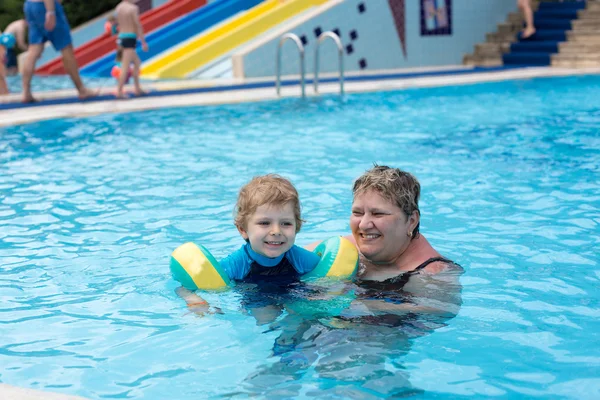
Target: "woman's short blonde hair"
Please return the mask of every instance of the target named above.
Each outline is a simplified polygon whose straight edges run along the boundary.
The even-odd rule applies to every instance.
[[[301,207],[298,193],[296,189],[288,179],[276,174],[269,174],[261,176],[256,176],[249,182],[240,189],[236,205],[234,211],[234,223],[239,228],[246,229],[248,220],[252,214],[256,212],[257,208],[263,205],[278,206],[282,206],[291,202],[293,205],[296,224],[296,233],[300,231],[303,221],[301,218]]]
[[[398,168],[392,168],[375,164],[374,167],[367,171],[354,182],[353,189],[353,194],[354,198],[362,194],[372,190],[376,192],[393,204],[397,205],[404,212],[407,217],[411,216],[415,210],[420,216],[420,211],[418,205],[420,194],[420,183],[413,175]],[[420,223],[419,222],[413,231],[413,238],[418,235]]]

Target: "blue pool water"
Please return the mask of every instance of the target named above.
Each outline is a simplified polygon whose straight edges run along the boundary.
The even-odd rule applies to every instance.
[[[211,397],[308,398],[375,398],[414,394],[420,398],[562,398],[595,399],[600,397],[599,295],[600,195],[599,77],[581,77],[510,82],[349,96],[344,103],[334,97],[303,103],[297,100],[228,106],[172,109],[44,122],[0,129],[0,382],[94,398],[194,399]],[[342,327],[311,321],[297,341],[302,350],[285,348],[280,339],[294,332],[294,322],[284,316],[274,324],[258,326],[253,318],[241,312],[237,292],[206,296],[225,313],[201,318],[189,312],[173,291],[177,286],[167,271],[170,252],[186,240],[206,245],[219,259],[243,243],[232,223],[232,210],[239,187],[254,175],[275,171],[292,179],[300,191],[306,223],[296,242],[301,245],[348,231],[352,181],[375,162],[397,166],[412,172],[422,181],[422,232],[441,253],[462,265],[462,307],[455,318],[439,321],[418,321],[397,327]]]

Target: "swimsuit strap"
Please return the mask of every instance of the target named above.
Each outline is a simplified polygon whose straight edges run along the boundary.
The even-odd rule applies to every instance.
[[[405,273],[401,275],[399,279],[394,282],[402,285],[402,287],[407,284],[411,276],[415,275],[417,273],[433,262],[443,261],[448,263],[452,263],[451,261],[443,257],[432,257],[421,264],[414,269]]]
[[[424,262],[418,266],[413,270],[408,272],[411,275],[423,269],[430,264],[434,262],[437,262],[442,261],[447,263],[451,263],[453,262],[443,257],[432,257]]]

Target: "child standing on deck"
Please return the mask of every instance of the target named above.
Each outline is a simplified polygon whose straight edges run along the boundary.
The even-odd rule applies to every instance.
[[[246,244],[219,263],[231,280],[260,284],[263,289],[261,293],[251,297],[261,297],[255,301],[246,299],[245,303],[259,324],[271,321],[281,313],[281,307],[268,299],[268,292],[275,290],[279,292],[286,287],[299,281],[300,276],[312,271],[320,261],[320,257],[314,253],[295,245],[295,238],[302,225],[299,196],[297,191],[290,181],[276,174],[270,174],[254,178],[240,189],[235,210],[234,223]],[[208,303],[192,292],[182,287],[176,291],[197,314],[209,311]]]
[[[145,39],[139,16],[139,9],[137,5],[133,4],[135,0],[122,0],[116,8],[116,16],[119,29],[118,38],[119,47],[123,47],[122,66],[122,71],[128,71],[130,65],[133,64],[134,92],[137,96],[145,94],[141,88],[139,80],[141,61],[136,51],[137,41],[141,42],[143,51],[148,51],[148,46]],[[117,97],[121,98],[125,98],[123,89],[127,79],[127,73],[122,73],[119,78],[117,93]]]

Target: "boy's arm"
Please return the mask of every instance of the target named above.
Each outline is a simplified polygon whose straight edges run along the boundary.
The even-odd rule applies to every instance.
[[[139,8],[136,6],[134,13],[135,22],[136,24],[136,28],[137,32],[136,33],[138,38],[142,44],[142,48],[145,52],[146,51],[148,50],[148,46],[146,42],[142,25],[140,19],[139,12]]]
[[[288,258],[298,273],[303,274],[307,273],[312,271],[320,261],[320,257],[316,254],[304,248],[300,247],[294,244],[288,252]]]
[[[237,250],[230,254],[219,262],[221,267],[225,272],[231,280],[243,280],[246,276],[249,270],[249,264],[251,263],[247,258],[246,253],[243,246]]]

